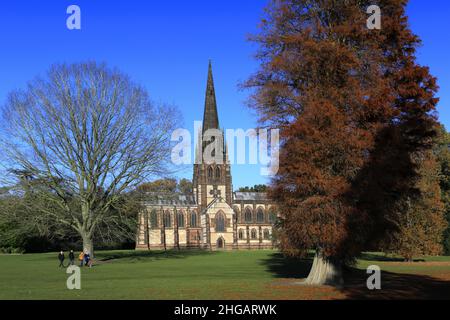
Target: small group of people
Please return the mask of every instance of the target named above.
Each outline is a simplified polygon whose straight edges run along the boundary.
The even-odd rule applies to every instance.
[[[80,267],[83,267],[83,263],[85,266],[92,267],[92,261],[90,255],[90,254],[87,250],[86,252],[82,251],[81,251],[78,258],[80,262]]]
[[[81,251],[78,257],[78,258],[80,262],[80,267],[83,267],[83,265],[90,267],[92,267],[92,260],[89,251],[85,251],[87,252]],[[60,262],[59,267],[65,268],[64,263],[65,257],[64,252],[62,249],[58,255],[58,258]],[[74,265],[75,263],[75,256],[73,250],[70,250],[68,257],[69,257],[69,265]]]

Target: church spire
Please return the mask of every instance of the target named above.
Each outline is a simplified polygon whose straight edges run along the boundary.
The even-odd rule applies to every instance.
[[[215,92],[212,70],[211,60],[209,62],[208,75],[206,92],[205,103],[204,113],[203,120],[203,133],[209,129],[219,129],[219,124],[217,108]]]

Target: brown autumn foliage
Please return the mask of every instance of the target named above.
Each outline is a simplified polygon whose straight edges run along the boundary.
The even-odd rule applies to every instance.
[[[316,249],[326,258],[349,262],[363,249],[382,242],[390,233],[402,234],[403,209],[405,202],[413,200],[421,203],[425,211],[430,208],[441,208],[440,199],[434,195],[424,197],[425,188],[420,189],[420,164],[413,159],[431,149],[436,119],[433,113],[438,100],[434,96],[437,89],[436,80],[429,73],[428,68],[420,66],[415,62],[415,49],[420,42],[408,27],[405,11],[406,1],[396,0],[367,1],[361,0],[335,1],[275,0],[269,6],[259,34],[253,37],[260,47],[257,57],[262,65],[259,70],[245,85],[255,90],[249,105],[258,112],[261,125],[282,128],[282,141],[279,172],[273,179],[269,194],[276,202],[282,215],[282,224],[278,233],[284,252],[304,253],[309,249]],[[366,7],[376,3],[382,8],[382,30],[369,30],[366,26]],[[429,190],[438,193],[439,185],[430,180]]]

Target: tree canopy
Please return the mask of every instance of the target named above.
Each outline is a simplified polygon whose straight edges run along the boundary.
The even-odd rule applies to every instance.
[[[178,181],[174,178],[165,178],[163,179],[158,179],[154,181],[150,182],[146,182],[139,185],[135,190],[141,193],[178,193],[189,194],[193,192],[192,187],[192,182],[187,179],[181,179]]]
[[[278,0],[270,3],[259,33],[252,38],[260,45],[257,55],[261,67],[245,84],[254,91],[249,106],[256,110],[262,126],[281,128],[280,169],[271,182],[269,193],[282,213],[279,235],[282,250],[287,253],[305,254],[311,249],[316,250],[316,257],[307,284],[342,283],[340,267],[343,263],[351,263],[361,250],[379,242],[392,232],[398,232],[406,213],[405,209],[412,200],[429,209],[430,204],[438,217],[441,212],[433,160],[424,161],[430,154],[435,134],[436,79],[430,75],[428,68],[416,64],[415,51],[421,41],[410,31],[405,11],[406,1],[396,0],[377,1],[383,12],[382,30],[368,30],[366,22],[368,16],[365,11],[372,1],[334,1]],[[422,172],[422,165],[429,166],[429,175]],[[432,191],[432,195],[427,196],[426,191]]]
[[[241,192],[266,192],[267,190],[267,186],[262,184],[258,184],[251,187],[247,186],[239,188],[238,191]]]
[[[1,140],[4,166],[12,172],[22,172],[33,179],[22,179],[24,183],[36,179],[49,190],[41,194],[56,210],[46,210],[45,214],[54,221],[76,231],[83,240],[85,250],[92,252],[92,243],[101,226],[121,225],[121,215],[112,214],[121,204],[121,195],[132,190],[144,180],[167,173],[170,156],[170,132],[178,126],[179,116],[176,108],[166,105],[157,105],[151,101],[145,89],[132,81],[122,72],[94,62],[85,63],[53,65],[44,76],[31,81],[25,89],[11,92],[2,111]],[[11,185],[17,182],[17,174],[11,176]]]

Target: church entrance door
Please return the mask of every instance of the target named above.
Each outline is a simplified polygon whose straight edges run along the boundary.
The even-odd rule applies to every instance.
[[[225,247],[225,242],[223,238],[221,236],[217,241],[217,248],[220,249],[224,249]]]

